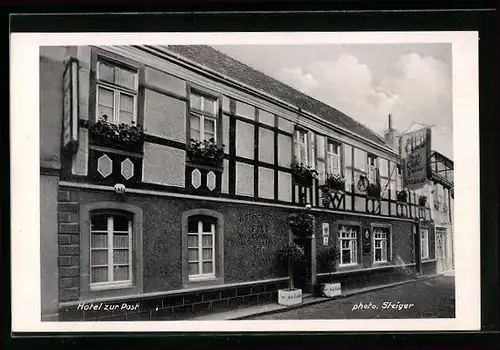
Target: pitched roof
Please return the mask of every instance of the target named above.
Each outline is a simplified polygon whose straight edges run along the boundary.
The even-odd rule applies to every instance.
[[[342,112],[297,90],[248,66],[209,46],[201,45],[169,45],[164,47],[188,59],[213,70],[228,77],[264,92],[279,99],[296,106],[317,116],[322,119],[344,128],[353,133],[363,137],[380,145],[385,145],[382,137],[364,125],[356,121]]]

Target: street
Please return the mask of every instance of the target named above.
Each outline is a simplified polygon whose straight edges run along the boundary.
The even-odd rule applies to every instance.
[[[450,276],[443,276],[437,278],[404,284],[399,286],[333,300],[285,312],[252,318],[256,320],[299,319],[358,319],[391,318],[455,318],[455,278]]]

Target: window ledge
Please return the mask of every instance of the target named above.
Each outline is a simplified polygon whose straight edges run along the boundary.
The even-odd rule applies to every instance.
[[[185,288],[192,288],[197,287],[212,286],[221,285],[225,282],[224,281],[222,277],[214,277],[210,278],[205,278],[191,279],[185,282],[184,287]]]

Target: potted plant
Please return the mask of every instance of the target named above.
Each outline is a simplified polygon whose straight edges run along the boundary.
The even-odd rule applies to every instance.
[[[324,207],[329,207],[332,201],[331,193],[330,192],[330,188],[326,185],[322,185],[320,186],[321,196],[322,202]]]
[[[376,198],[380,198],[381,192],[381,186],[377,183],[370,183],[367,188],[367,193],[368,197]]]
[[[336,175],[328,174],[326,177],[325,183],[328,188],[335,191],[339,191],[343,192],[345,189],[345,179],[340,175]]]
[[[313,216],[304,212],[300,212],[298,213],[291,213],[288,218],[289,224],[291,230],[294,235],[300,238],[304,238],[313,234],[313,220],[314,220]]]
[[[399,202],[403,202],[406,203],[408,198],[408,194],[406,190],[405,191],[404,189],[398,192],[397,193],[397,199]]]
[[[187,147],[188,154],[190,158],[191,162],[198,164],[211,165],[221,167],[224,157],[224,150],[225,146],[224,144],[220,145],[217,144],[214,138],[210,138],[209,140],[200,141],[195,139],[191,139]]]
[[[310,166],[306,165],[302,163],[294,163],[291,167],[292,173],[292,177],[295,183],[301,185],[305,187],[309,187],[313,185],[313,180],[317,178],[318,174],[317,170]]]
[[[137,124],[133,121],[129,124],[124,123],[116,124],[108,121],[108,115],[103,115],[100,119],[89,127],[90,140],[94,144],[106,147],[131,151],[136,152],[141,152],[144,139],[144,131],[141,125]]]
[[[278,290],[278,304],[287,306],[296,305],[302,303],[302,290],[294,287],[294,277],[295,273],[305,262],[305,257],[303,249],[295,243],[289,243],[281,248],[278,253],[278,263],[283,270],[287,271],[289,279],[289,287],[286,289],[282,289]]]
[[[424,195],[420,195],[418,200],[419,206],[425,207],[425,206],[427,202],[427,197]]]
[[[439,210],[440,208],[440,202],[436,200],[435,202],[434,200],[434,208],[435,210]]]
[[[333,282],[332,274],[335,272],[338,259],[340,258],[340,253],[338,248],[334,245],[329,245],[318,250],[316,255],[318,271],[323,272],[328,272],[329,279],[327,283],[317,283],[317,291],[319,295],[331,298],[335,296],[341,295],[341,284]]]

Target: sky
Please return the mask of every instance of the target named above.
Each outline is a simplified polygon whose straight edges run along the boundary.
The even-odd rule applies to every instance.
[[[388,115],[392,114],[393,126],[400,133],[422,127],[414,122],[432,126],[432,148],[453,160],[452,61],[451,44],[443,43],[425,44],[359,44],[271,45],[213,46],[218,50],[337,109],[382,135],[388,126]]]

